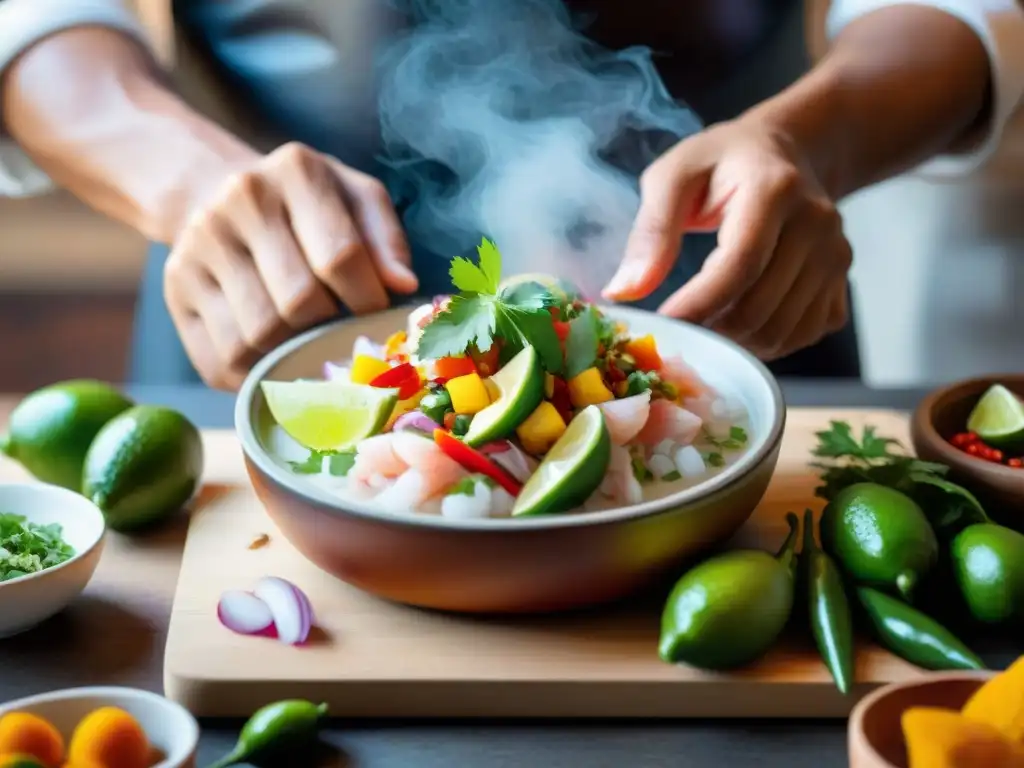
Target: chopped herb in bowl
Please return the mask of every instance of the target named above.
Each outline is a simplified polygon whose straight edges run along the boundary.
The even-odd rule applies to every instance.
[[[63,538],[63,531],[61,525],[54,523],[44,525],[28,522],[24,516],[0,512],[0,583],[41,571],[65,562],[75,555],[75,551]]]

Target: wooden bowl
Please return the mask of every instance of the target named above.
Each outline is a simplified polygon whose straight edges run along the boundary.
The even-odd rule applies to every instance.
[[[862,699],[855,707],[848,722],[848,755],[850,768],[907,768],[906,747],[902,731],[901,718],[904,711],[914,706],[929,706],[960,710],[972,694],[995,673],[991,672],[947,672],[929,674],[916,680],[883,686]]]
[[[636,335],[652,333],[667,354],[681,353],[713,385],[742,402],[749,414],[750,440],[745,453],[715,476],[683,490],[629,507],[569,515],[463,520],[409,512],[397,513],[325,489],[290,470],[273,448],[274,423],[260,389],[260,381],[321,377],[324,362],[346,356],[360,334],[379,340],[406,326],[409,307],[340,321],[308,331],[268,354],[251,370],[238,395],[234,420],[250,479],[269,516],[297,550],[327,573],[379,597],[421,607],[472,613],[528,613],[551,612],[612,601],[669,576],[691,558],[730,537],[747,520],[766,491],[778,459],[785,420],[783,393],[767,368],[739,346],[708,330],[642,311],[618,307],[605,310],[609,316],[626,322]]]
[[[974,457],[950,445],[947,440],[955,434],[966,430],[966,423],[971,410],[988,388],[993,384],[1000,383],[1020,396],[1024,396],[1024,374],[1006,374],[972,379],[948,385],[929,394],[917,407],[911,423],[911,433],[914,450],[920,458],[950,466],[949,479],[972,491],[990,514],[1004,524],[1020,529],[1024,526],[1024,469],[1011,468]]]

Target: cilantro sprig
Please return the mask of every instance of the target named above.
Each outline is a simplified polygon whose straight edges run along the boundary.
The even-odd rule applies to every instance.
[[[61,564],[76,554],[74,548],[62,539],[62,527],[58,524],[42,525],[28,522],[24,516],[7,513],[0,513],[0,582],[9,580]]]
[[[812,452],[815,457],[829,461],[812,462],[811,466],[820,471],[821,484],[814,490],[817,496],[831,501],[844,487],[861,482],[871,482],[890,487],[911,496],[921,507],[938,533],[951,537],[968,525],[989,520],[983,506],[971,492],[946,478],[949,468],[945,465],[921,460],[905,454],[898,440],[878,435],[874,426],[864,426],[859,439],[846,421],[831,421],[829,429],[815,433],[819,442]]]
[[[487,352],[498,338],[504,342],[503,352],[512,355],[528,345],[535,347],[545,370],[560,375],[564,369],[562,349],[548,308],[558,303],[552,293],[538,283],[526,282],[501,289],[501,255],[495,243],[485,238],[477,248],[478,263],[462,257],[453,258],[449,273],[452,283],[459,293],[453,295],[448,305],[427,324],[418,342],[417,353],[420,358],[433,359],[464,354],[473,347],[482,352]]]

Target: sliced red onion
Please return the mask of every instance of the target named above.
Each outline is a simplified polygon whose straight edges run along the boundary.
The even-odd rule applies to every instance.
[[[284,643],[293,645],[302,643],[308,638],[313,622],[312,607],[308,598],[302,590],[287,580],[277,577],[270,576],[260,579],[254,590],[254,594],[267,605],[274,621],[279,639]]]
[[[351,372],[349,367],[341,364],[329,362],[325,362],[323,368],[323,375],[325,380],[330,381],[350,381],[350,376]]]
[[[252,593],[240,590],[228,590],[222,594],[217,607],[217,615],[220,622],[227,628],[240,634],[251,635],[263,632],[271,628],[274,623],[273,616],[269,607],[264,601]]]
[[[529,457],[515,445],[509,442],[508,450],[497,453],[491,455],[492,460],[519,482],[524,484],[537,468],[538,463]]]
[[[353,348],[353,358],[361,355],[382,360],[385,358],[384,347],[374,342],[367,337],[361,335],[356,338]]]
[[[398,417],[393,426],[393,431],[418,430],[432,435],[434,430],[441,426],[425,414],[418,410],[413,410],[405,413]]]

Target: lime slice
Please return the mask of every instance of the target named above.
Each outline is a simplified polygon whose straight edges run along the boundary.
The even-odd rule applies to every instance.
[[[588,406],[573,418],[566,430],[549,451],[535,472],[526,482],[516,500],[512,514],[516,516],[551,514],[567,511],[583,503],[600,485],[607,471],[611,454],[611,442],[602,411],[596,406]]]
[[[986,391],[970,413],[967,424],[968,430],[975,433],[983,440],[994,445],[1002,445],[1024,441],[1024,400],[1000,384],[994,384]]]
[[[477,413],[473,418],[464,439],[467,444],[474,447],[508,436],[528,417],[544,398],[544,375],[539,356],[533,346],[526,346],[495,374],[488,379],[488,391],[497,390],[497,396],[492,404]]]
[[[378,432],[384,427],[398,400],[398,390],[332,381],[298,381],[285,382],[265,381],[260,384],[273,418],[290,436],[306,448],[319,451],[346,450],[362,440]]]

